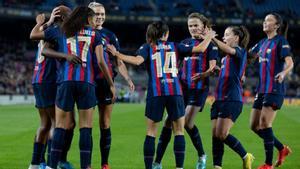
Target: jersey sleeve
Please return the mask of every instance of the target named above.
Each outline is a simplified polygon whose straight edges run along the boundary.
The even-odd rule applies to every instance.
[[[102,37],[100,32],[99,31],[95,31],[95,38],[94,45],[95,47],[99,45],[104,45],[104,42],[102,41]]]
[[[59,37],[61,32],[60,33],[60,28],[57,26],[53,26],[49,27],[44,31],[45,39],[43,40],[48,41],[50,41],[48,42],[54,41]]]
[[[261,44],[261,41],[259,42],[252,47],[249,52],[252,54],[257,54],[259,52]]]
[[[111,44],[115,46],[115,47],[119,52],[120,48],[120,45],[118,39],[114,33],[112,33],[111,37],[112,35],[111,40]]]
[[[291,51],[290,46],[288,42],[285,38],[282,38],[280,44],[279,42],[279,46],[278,47],[280,52],[279,55],[280,58],[283,59],[288,56],[291,56]]]
[[[175,44],[180,56],[184,56],[189,55],[192,53],[193,47],[192,45],[181,43],[175,43]]]
[[[236,47],[234,48],[236,51],[235,57],[240,58],[242,58],[245,52],[245,49],[244,49],[240,47]]]
[[[149,45],[147,44],[142,45],[137,51],[136,54],[143,57],[145,61],[148,59],[149,55]]]
[[[209,60],[217,60],[218,54],[218,47],[211,43],[210,44],[208,47],[208,53],[209,51],[208,56]]]

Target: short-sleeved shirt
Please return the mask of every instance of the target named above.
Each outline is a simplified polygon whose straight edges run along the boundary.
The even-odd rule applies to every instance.
[[[196,53],[191,54],[193,55],[181,56],[185,58],[183,58],[183,62],[182,67],[180,70],[180,79],[183,84],[189,89],[196,89],[207,90],[209,85],[209,79],[208,77],[202,80],[200,80],[196,82],[192,81],[192,77],[196,74],[206,72],[209,67],[209,61],[214,60],[216,60],[218,56],[218,48],[214,45],[211,42],[204,52]],[[189,38],[184,40],[180,43],[186,44],[192,46],[196,46],[202,42],[204,40]]]
[[[83,64],[78,64],[74,65],[74,64],[65,60],[61,60],[59,63],[58,73],[58,77],[57,82],[60,83],[64,81],[79,81],[94,84],[94,62],[96,62],[93,57],[95,50],[96,46],[102,45],[101,36],[99,32],[94,29],[90,27],[84,27],[72,37],[67,38],[60,30],[60,28],[54,28],[56,27],[45,30],[45,39],[57,41],[58,47],[58,51],[68,54],[72,54],[77,56],[81,58]]]
[[[116,61],[115,57],[110,57],[109,53],[106,48],[106,45],[109,44],[114,45],[117,50],[119,51],[120,49],[120,47],[118,39],[114,33],[109,30],[105,28],[103,28],[100,30],[99,31],[101,35],[103,45],[103,53],[104,59],[108,67],[110,73],[112,77],[115,77],[117,74],[116,68],[114,63],[116,63]],[[103,73],[100,69],[97,63],[94,65],[95,69],[95,78],[98,79],[105,79]],[[96,57],[95,55],[94,57]]]
[[[284,83],[280,83],[275,80],[275,76],[282,71],[283,71],[285,62],[285,57],[290,56],[291,56],[290,47],[290,46],[287,41],[284,37],[280,35],[277,35],[271,39],[266,38],[261,40],[261,41],[254,46],[250,51],[250,53],[259,55],[258,56],[259,68],[259,84],[257,88],[257,92],[260,93],[270,93],[284,95],[285,91],[285,85]]]
[[[188,55],[192,53],[193,46],[187,45],[181,43],[177,43],[164,41],[158,41],[155,45],[145,44],[137,51],[137,55],[142,56],[146,65],[149,78],[148,83],[148,87],[147,98],[159,96],[163,96],[182,95],[181,85],[179,81],[178,72],[178,57],[181,55]]]
[[[245,71],[247,60],[247,53],[245,49],[240,47],[235,47],[236,53],[235,55],[226,55],[226,56],[222,58],[222,62],[221,69],[219,75],[218,82],[216,88],[215,95],[215,99],[221,101],[242,101],[242,84],[241,79]]]
[[[34,72],[32,78],[32,84],[51,83],[56,83],[56,63],[55,59],[51,58],[44,57],[41,52],[44,46],[44,42],[45,41],[41,40],[38,45],[38,49],[36,53],[34,68]]]

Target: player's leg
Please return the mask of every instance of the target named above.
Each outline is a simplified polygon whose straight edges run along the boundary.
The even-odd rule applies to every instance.
[[[223,141],[218,138],[217,135],[217,123],[218,115],[220,108],[219,110],[219,105],[218,101],[216,101],[212,104],[211,109],[211,115],[210,115],[212,127],[212,148],[213,160],[213,164],[214,168],[222,169],[222,160],[224,152],[224,145]]]
[[[230,135],[230,130],[232,127],[234,123],[239,116],[242,111],[243,106],[242,102],[220,102],[220,112],[218,116],[217,125],[217,137],[233,150],[242,158],[243,162],[243,168],[246,169],[251,169],[252,163],[254,159],[253,155],[247,152],[239,140],[231,134]]]
[[[109,86],[106,80],[102,79],[96,81],[97,84],[95,90],[96,95],[98,104],[99,119],[100,135],[100,144],[99,144],[101,156],[101,163],[102,169],[107,169],[109,168],[108,164],[108,160],[111,146],[111,141],[112,141],[110,124],[111,118],[111,114],[113,109],[112,96]]]
[[[112,139],[111,134],[110,122],[111,120],[111,115],[113,108],[113,104],[98,104],[99,116],[100,135],[100,144],[101,160],[101,164],[102,168],[108,166],[108,161],[111,144]]]
[[[92,146],[92,133],[93,113],[93,108],[88,108],[90,109],[79,109],[79,120],[80,136],[79,140],[80,156],[80,164],[82,169],[87,169],[91,167]]]
[[[183,116],[173,122],[173,129],[175,137],[174,140],[174,146],[173,148],[175,156],[176,168],[181,169],[183,168],[185,153],[185,147],[184,130],[184,125],[185,117]]]
[[[75,119],[75,115],[74,110],[72,111],[67,113],[66,116],[66,129],[64,146],[62,151],[60,161],[58,167],[58,169],[72,169],[74,168],[72,164],[71,163],[67,161],[67,157],[68,151],[69,151],[71,146],[74,133],[74,129],[76,125]]]
[[[196,116],[201,109],[201,107],[192,105],[188,105],[185,110],[186,114],[185,115],[185,129],[187,132],[194,146],[197,151],[198,155],[198,160],[196,165],[196,169],[204,169],[206,166],[206,156],[204,151],[200,133],[197,127],[194,122]]]
[[[146,135],[144,143],[143,152],[144,150],[144,160],[145,168],[148,169],[152,169],[152,165],[154,157],[155,149],[155,140],[157,132],[158,124],[162,119],[166,102],[166,100],[164,96],[158,96],[160,97],[156,97],[148,98],[146,102],[145,114],[146,118],[147,128]]]
[[[50,160],[51,162],[50,157],[51,152],[52,140],[53,136],[55,127],[55,106],[47,109],[49,117],[50,117],[51,123],[51,127],[48,138],[47,143],[47,166],[50,166]]]
[[[212,148],[213,160],[213,164],[214,168],[221,168],[222,166],[222,160],[224,152],[224,145],[223,141],[218,138],[217,135],[217,119],[213,119],[211,120],[212,128]]]
[[[79,112],[79,119],[80,137],[79,141],[80,155],[80,164],[82,169],[90,169],[91,165],[92,148],[93,144],[92,139],[92,135],[93,115],[94,107],[96,104],[95,87],[92,85],[88,83],[76,83],[76,90],[79,97],[76,98],[77,108]]]
[[[165,120],[164,125],[161,132],[158,143],[156,151],[156,157],[153,164],[153,169],[157,169],[161,168],[161,161],[163,157],[167,147],[171,139],[172,133],[172,121],[169,117],[168,115]]]
[[[46,146],[46,141],[47,141],[51,126],[51,120],[49,116],[48,115],[47,108],[55,107],[54,106],[55,96],[51,96],[53,95],[51,90],[52,88],[51,86],[42,84],[34,84],[33,86],[35,98],[36,98],[36,106],[39,112],[40,121],[40,125],[38,129],[37,130],[34,141],[32,159],[31,164],[29,168],[38,168],[40,164],[40,163],[45,162],[44,158],[44,154]],[[49,90],[46,90],[46,86],[47,87],[49,86]]]
[[[176,168],[180,169],[183,168],[184,163],[185,151],[185,147],[184,128],[185,118],[184,101],[182,96],[168,96],[166,101],[166,106],[168,114],[172,120],[173,122],[173,129],[175,137],[174,140],[174,146],[173,148],[175,156]]]
[[[31,166],[29,168],[33,169],[38,168],[41,162],[42,154],[45,148],[46,141],[48,137],[49,132],[51,127],[51,122],[50,118],[48,118],[45,108],[38,108],[40,120],[40,125],[38,129],[37,130],[36,135],[34,141],[32,158],[31,162]]]
[[[65,137],[67,123],[66,125],[66,117],[67,113],[70,113],[74,108],[75,100],[74,96],[76,93],[75,83],[67,82],[63,82],[57,87],[56,98],[55,105],[56,103],[55,112],[55,129],[54,129],[52,141],[51,146],[50,163],[50,167],[54,169],[56,169],[59,161],[61,157],[61,154],[63,150]]]

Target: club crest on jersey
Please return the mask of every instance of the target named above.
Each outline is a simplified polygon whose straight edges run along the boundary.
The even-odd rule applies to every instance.
[[[266,53],[269,54],[271,53],[271,49],[267,49]]]

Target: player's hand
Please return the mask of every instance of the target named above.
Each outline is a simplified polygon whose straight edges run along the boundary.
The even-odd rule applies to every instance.
[[[40,25],[42,25],[45,21],[45,14],[41,13],[43,14],[38,14],[36,17],[36,23]]]
[[[135,88],[135,86],[131,79],[128,79],[127,81],[130,91],[130,92],[134,92]]]
[[[114,103],[116,99],[116,90],[114,86],[112,86],[111,85],[110,90],[112,94],[112,102]]]
[[[285,75],[284,72],[282,72],[278,73],[275,77],[275,80],[280,83],[282,83],[284,79]]]
[[[60,12],[59,7],[57,7],[53,9],[51,14],[50,18],[47,23],[47,26],[49,26],[54,22],[55,18],[60,17],[60,13],[59,15]]]
[[[66,56],[66,60],[74,64],[81,64],[82,62],[81,58],[76,56],[76,55],[71,54],[67,54]]]
[[[212,72],[212,73],[216,75],[219,74],[219,73],[221,69],[220,67],[216,65],[213,69]]]
[[[107,46],[107,50],[114,56],[116,56],[117,52],[118,52],[115,47],[116,46],[108,44]]]
[[[191,80],[195,82],[199,82],[197,81],[202,80],[206,77],[206,74],[204,73],[196,73],[195,75],[191,77]]]

